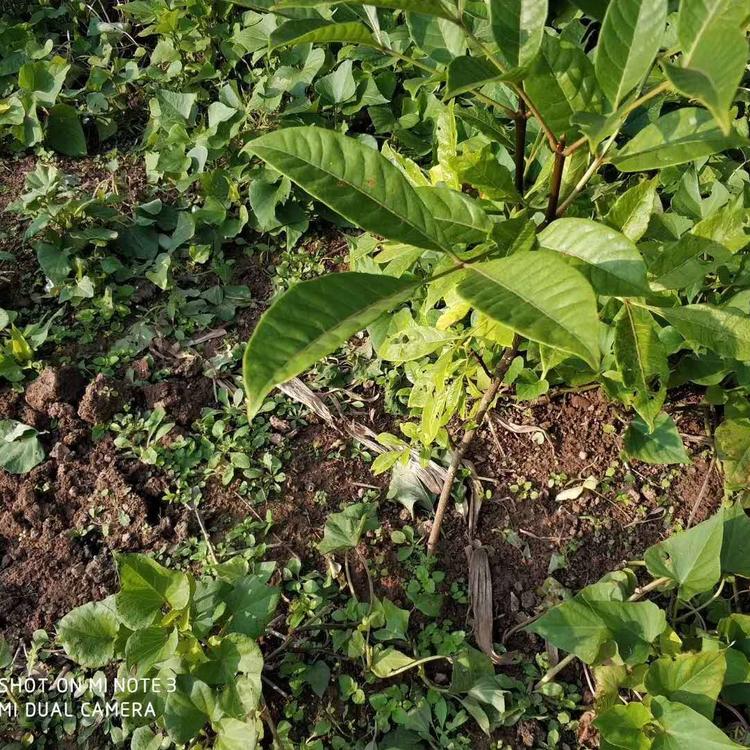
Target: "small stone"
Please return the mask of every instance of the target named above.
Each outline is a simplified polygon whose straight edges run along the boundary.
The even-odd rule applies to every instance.
[[[289,422],[278,417],[274,415],[272,415],[269,420],[270,426],[277,432],[282,433],[286,433],[290,430],[290,426]]]

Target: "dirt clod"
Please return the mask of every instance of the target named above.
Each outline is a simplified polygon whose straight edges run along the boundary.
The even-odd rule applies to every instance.
[[[37,411],[44,413],[48,412],[50,406],[55,402],[75,403],[81,396],[84,389],[85,381],[77,369],[71,366],[63,366],[54,368],[50,367],[44,369],[37,378],[26,387],[25,398],[27,404]]]
[[[213,392],[211,381],[206,378],[201,377],[190,380],[171,380],[145,386],[142,391],[147,405],[150,409],[161,408],[180,425],[188,426],[200,416],[201,410],[212,398]]]
[[[127,388],[112,378],[99,374],[86,388],[78,410],[79,417],[90,424],[101,424],[107,422],[121,409],[125,402],[127,394]]]

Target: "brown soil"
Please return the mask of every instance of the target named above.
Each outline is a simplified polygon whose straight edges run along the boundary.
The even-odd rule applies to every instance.
[[[493,497],[482,506],[477,537],[487,547],[492,568],[496,641],[501,639],[504,632],[549,603],[549,578],[574,591],[597,580],[607,572],[632,560],[641,559],[646,548],[668,535],[675,524],[700,523],[719,507],[723,488],[717,472],[710,473],[703,414],[697,394],[686,393],[678,407],[670,407],[693,463],[686,466],[652,466],[635,461],[625,465],[621,457],[622,437],[630,417],[618,406],[607,401],[598,389],[582,393],[566,394],[518,410],[503,408],[491,415],[495,435],[485,426],[470,455],[479,476],[490,478]],[[453,576],[465,576],[464,548],[466,544],[465,527],[455,516],[447,518],[439,554],[442,564],[449,568],[457,561]],[[541,446],[532,441],[529,433],[516,433],[503,428],[497,417],[508,423],[538,426],[549,436]],[[565,488],[579,486],[589,476],[600,481],[595,492],[585,491],[576,499],[557,501],[556,496]],[[533,485],[526,497],[508,489],[524,479]],[[509,647],[523,647],[528,637],[519,634],[510,640]],[[550,480],[564,473],[568,480],[551,488]],[[616,469],[613,478],[605,476],[610,466]],[[533,490],[540,494],[533,500],[529,495]]]
[[[116,584],[112,552],[165,551],[198,531],[197,521],[187,507],[165,503],[163,497],[168,484],[159,470],[123,455],[108,437],[95,444],[91,438],[91,425],[108,420],[123,404],[123,390],[118,382],[99,376],[87,386],[81,398],[81,388],[69,386],[78,380],[69,369],[46,370],[28,390],[37,409],[27,403],[21,395],[8,390],[0,392],[0,418],[16,418],[47,432],[42,437],[49,459],[25,476],[14,476],[0,470],[0,632],[11,641],[28,637],[37,628],[51,629],[57,620],[74,606],[111,594]],[[213,522],[220,511],[222,516],[239,517],[239,501],[208,494],[202,513]],[[201,404],[191,404],[188,398],[180,407],[200,410]]]

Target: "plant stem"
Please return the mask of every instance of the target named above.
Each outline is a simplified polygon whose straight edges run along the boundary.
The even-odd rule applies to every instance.
[[[680,616],[675,618],[675,623],[681,622],[695,615],[709,607],[721,594],[726,583],[726,579],[723,578],[715,593],[708,600],[698,607],[691,607],[690,611]]]
[[[658,587],[670,582],[671,579],[666,577],[662,577],[652,581],[648,584],[637,589],[628,599],[628,601],[637,601]]]
[[[523,195],[524,183],[525,163],[524,159],[525,155],[526,133],[527,124],[526,109],[525,103],[523,99],[519,99],[518,111],[515,120],[515,185],[519,195]]]
[[[550,190],[544,225],[545,226],[552,222],[557,216],[562,179],[563,170],[565,161],[564,140],[561,140],[556,148],[554,156],[554,161],[550,185]]]
[[[614,133],[604,145],[601,152],[596,157],[574,188],[555,212],[556,217],[563,215],[566,210],[579,194],[604,161],[607,153],[609,149],[614,142],[617,133]]]
[[[594,160],[588,169],[556,212],[557,217],[561,216],[582,190],[604,161],[608,150],[614,142],[623,124],[630,113],[651,99],[669,89],[669,82],[663,82],[638,98],[622,109],[618,116],[620,121],[615,131],[605,143],[600,154]],[[579,148],[585,142],[586,138],[581,138],[564,151],[564,155],[569,155]]]
[[[496,369],[494,378],[482,398],[476,415],[473,421],[474,426],[465,430],[460,444],[454,452],[443,484],[427,546],[428,554],[434,555],[440,535],[440,530],[455,478],[464,456],[470,445],[478,428],[482,425],[484,419],[496,396],[504,377],[516,354],[519,341],[518,336],[514,336],[512,344],[504,352]]]
[[[556,665],[548,670],[536,684],[533,688],[537,690],[554,679],[555,677],[575,660],[576,656],[571,653],[566,656]]]
[[[201,514],[196,503],[191,506],[195,515],[205,542],[207,547],[207,551],[212,563],[215,565],[219,564],[212,544]]]
[[[551,149],[555,152],[559,145],[558,140],[547,124],[539,111],[520,85],[514,84],[510,85],[519,98],[537,120],[547,139]],[[466,37],[474,43],[497,69],[502,74],[508,72],[502,62],[497,59],[491,50],[468,27],[464,22],[462,18],[450,20],[462,29]]]

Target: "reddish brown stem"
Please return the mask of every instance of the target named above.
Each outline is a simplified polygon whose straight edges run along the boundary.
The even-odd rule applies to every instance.
[[[515,186],[520,196],[523,195],[524,185],[525,159],[525,151],[527,120],[527,112],[525,103],[523,99],[519,98],[518,109],[515,120]]]
[[[563,170],[565,162],[565,158],[564,139],[561,139],[555,152],[554,157],[554,161],[550,185],[550,190],[547,208],[544,225],[551,223],[556,217],[560,194]]]

